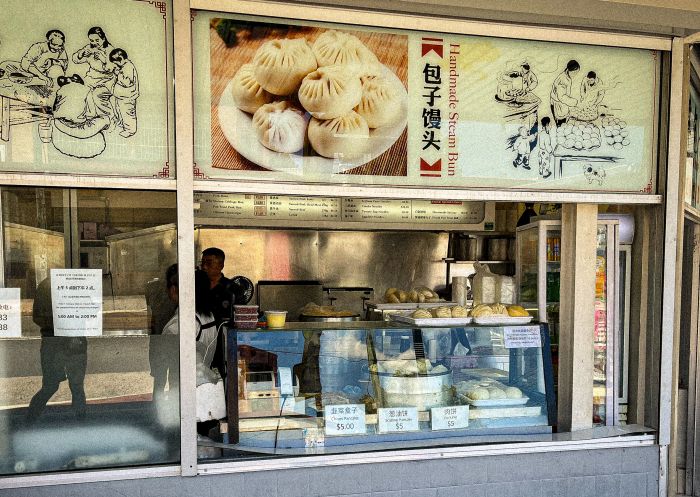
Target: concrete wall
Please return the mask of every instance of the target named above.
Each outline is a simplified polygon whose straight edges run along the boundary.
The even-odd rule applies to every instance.
[[[432,460],[257,472],[187,478],[160,478],[75,485],[0,490],[0,497],[288,497],[487,497],[658,497],[658,446],[633,448],[593,450]]]

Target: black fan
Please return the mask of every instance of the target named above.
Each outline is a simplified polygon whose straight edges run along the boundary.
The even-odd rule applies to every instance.
[[[241,305],[247,304],[252,299],[254,292],[254,286],[251,280],[244,276],[236,276],[232,279],[232,283],[238,287],[239,291],[236,296],[236,304]]]

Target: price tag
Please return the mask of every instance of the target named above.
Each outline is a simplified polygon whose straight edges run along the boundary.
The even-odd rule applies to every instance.
[[[293,390],[292,375],[291,368],[285,367],[279,367],[278,370],[280,394],[280,396],[293,396]]]
[[[71,337],[86,336],[102,336],[102,303],[102,269],[51,269],[51,299],[53,315],[54,335]],[[36,298],[46,298],[39,295]]]
[[[417,408],[413,407],[402,407],[400,408],[378,408],[378,431],[381,433],[420,431]]]
[[[366,434],[365,404],[343,404],[341,405],[325,405],[325,435],[345,435]]]
[[[504,332],[504,336],[505,348],[539,348],[542,346],[539,326],[509,326],[503,328]]]
[[[21,337],[21,319],[20,292],[20,288],[0,288],[0,337]]]
[[[454,406],[431,408],[431,426],[432,430],[445,430],[462,429],[468,427],[469,410],[469,406],[466,405]]]

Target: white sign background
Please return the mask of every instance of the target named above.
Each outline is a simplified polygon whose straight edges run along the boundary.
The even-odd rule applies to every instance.
[[[450,430],[468,428],[469,406],[465,405],[460,406],[452,406],[432,408],[431,411],[431,426],[432,430]]]
[[[395,408],[378,408],[378,430],[380,433],[420,431],[417,408],[413,407],[399,407]]]
[[[345,405],[329,405],[325,406],[326,417],[325,418],[325,431],[326,435],[342,435],[365,434],[366,430],[365,404],[347,404]]]
[[[51,291],[54,331],[54,336],[74,337],[79,336],[101,336],[102,330],[102,269],[51,269]]]
[[[540,326],[513,326],[511,327],[504,327],[504,339],[506,348],[540,348],[541,346]]]
[[[0,338],[12,338],[21,337],[21,319],[20,292],[20,288],[0,288]]]

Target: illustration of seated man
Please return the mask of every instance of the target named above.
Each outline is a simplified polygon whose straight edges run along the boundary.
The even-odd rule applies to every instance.
[[[85,85],[80,76],[74,74],[70,77],[64,76],[58,77],[58,89],[54,106],[54,122],[53,143],[55,148],[66,155],[81,158],[89,158],[97,156],[104,151],[106,143],[102,132],[110,126],[111,109],[108,104],[109,98],[109,91],[103,87],[92,89]]]
[[[68,64],[68,58],[65,49],[65,36],[63,32],[53,28],[46,33],[46,41],[34,43],[27,51],[20,61],[20,65],[23,70],[41,79],[47,87],[54,87],[58,77],[65,75]]]
[[[116,81],[113,90],[112,105],[117,126],[121,128],[120,136],[127,138],[135,134],[137,129],[136,101],[139,95],[139,89],[138,74],[134,65],[129,59],[126,51],[118,47],[110,52],[109,59],[115,66]]]

